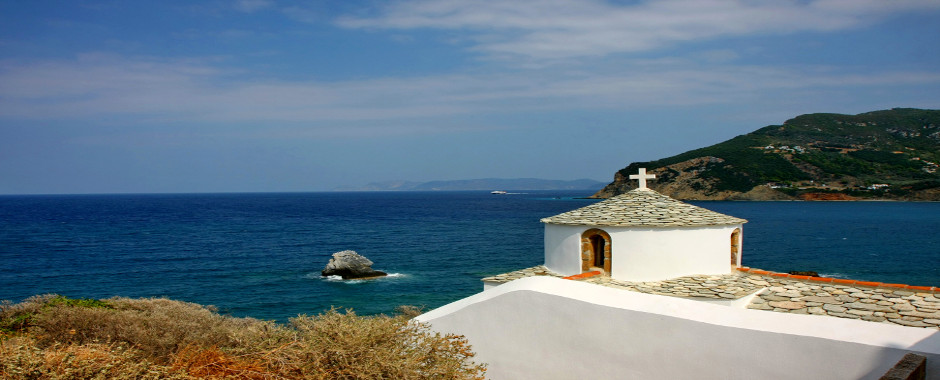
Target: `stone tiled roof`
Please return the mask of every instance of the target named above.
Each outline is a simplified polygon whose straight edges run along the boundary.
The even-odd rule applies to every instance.
[[[688,276],[668,280],[651,282],[634,282],[615,280],[605,276],[594,276],[578,280],[598,285],[649,294],[695,299],[715,299],[736,300],[756,293],[755,297],[744,307],[755,310],[856,319],[912,327],[940,329],[940,291],[933,287],[929,291],[910,289],[848,285],[832,282],[806,281],[757,273],[768,273],[763,271],[753,271],[749,273],[736,272],[723,275],[710,275]],[[502,283],[525,277],[542,275],[562,277],[542,266],[538,266],[482,279],[488,282]]]
[[[733,225],[746,223],[746,220],[722,214],[679,201],[649,189],[636,189],[627,193],[584,207],[540,220],[544,223],[567,225],[662,227]]]

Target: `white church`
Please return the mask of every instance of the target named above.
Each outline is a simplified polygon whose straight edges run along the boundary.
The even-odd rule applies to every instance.
[[[796,278],[783,278],[742,267],[742,226],[748,221],[681,202],[648,189],[645,180],[656,178],[642,170],[629,178],[639,180],[638,189],[579,209],[544,218],[544,265],[483,279],[484,291],[418,316],[415,321],[426,323],[435,331],[466,336],[477,355],[476,359],[487,364],[489,379],[562,379],[589,378],[642,379],[879,379],[910,352],[923,359],[927,377],[940,379],[940,329],[922,321],[923,329],[903,318],[924,320],[940,303],[931,287],[927,293],[908,292],[830,284],[803,283]],[[903,312],[863,301],[860,297],[888,299],[910,293]],[[890,316],[897,311],[896,325],[874,313]]]
[[[581,208],[540,220],[545,224],[545,267],[565,277],[592,271],[597,271],[614,279],[630,281],[656,281],[696,274],[727,274],[740,265],[741,253],[742,225],[748,221],[684,203],[646,188],[646,179],[656,178],[640,168],[640,173],[630,177],[639,180],[639,187],[627,193]]]

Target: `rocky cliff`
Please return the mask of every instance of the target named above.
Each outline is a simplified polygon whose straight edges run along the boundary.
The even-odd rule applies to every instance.
[[[893,109],[853,115],[829,114],[812,114],[799,116],[779,125],[768,126],[718,144],[650,162],[634,162],[616,173],[613,181],[592,197],[604,198],[624,193],[636,187],[636,182],[627,178],[643,166],[658,179],[649,182],[650,188],[678,199],[695,200],[854,200],[874,199],[940,201],[940,110]]]

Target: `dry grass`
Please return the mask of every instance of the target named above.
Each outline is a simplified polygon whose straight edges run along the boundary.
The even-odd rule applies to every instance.
[[[21,379],[98,378],[145,378],[278,379],[482,379],[486,368],[471,361],[474,355],[463,336],[434,334],[425,326],[409,320],[421,310],[407,307],[399,310],[402,315],[363,317],[333,309],[316,316],[299,316],[286,325],[252,319],[220,316],[210,307],[165,299],[136,299],[78,300],[49,295],[31,298],[19,304],[4,303],[0,308],[0,366],[2,378]]]
[[[106,344],[94,343],[82,345],[56,344],[41,349],[35,341],[27,337],[17,337],[4,340],[0,345],[0,378],[7,379],[163,379],[193,379],[185,373],[171,368],[154,364],[142,356],[135,350],[124,347],[118,344]]]

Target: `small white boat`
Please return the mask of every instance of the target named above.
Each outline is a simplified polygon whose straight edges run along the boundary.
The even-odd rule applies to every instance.
[[[507,191],[502,191],[498,190],[496,191],[492,191],[491,194],[507,194]]]

